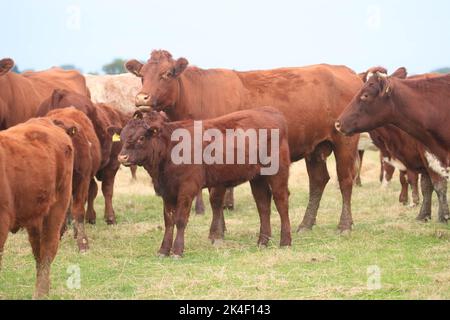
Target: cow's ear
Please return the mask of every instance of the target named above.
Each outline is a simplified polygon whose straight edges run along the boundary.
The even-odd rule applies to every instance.
[[[146,136],[149,137],[153,137],[157,136],[160,132],[161,131],[160,128],[156,127],[149,127],[148,129],[147,127]]]
[[[175,63],[175,65],[171,71],[170,74],[170,76],[175,77],[175,78],[179,76],[184,72],[187,67],[189,63],[187,59],[183,58],[179,58]]]
[[[392,89],[392,84],[388,77],[384,77],[384,76],[378,78],[380,83],[380,89],[381,87],[380,96],[383,97],[388,97],[391,95]]]
[[[120,135],[122,130],[122,128],[114,126],[111,126],[107,128],[107,130],[108,134],[112,136],[116,134]]]
[[[13,60],[9,58],[5,58],[5,59],[0,60],[0,76],[1,76],[7,73],[13,68],[15,63],[14,62]]]
[[[62,99],[63,99],[64,95],[64,90],[59,89],[55,89],[52,94],[51,101],[51,107],[53,108],[57,107]]]
[[[131,73],[137,76],[138,77],[142,77],[142,75],[140,72],[143,66],[144,65],[140,62],[134,59],[132,60],[130,60],[125,63],[125,68]]]
[[[133,119],[137,119],[142,120],[144,116],[143,112],[141,111],[136,111],[133,115]]]
[[[401,79],[406,79],[408,74],[406,68],[402,67],[398,69],[390,76],[393,77]]]
[[[72,126],[66,129],[67,134],[71,137],[74,137],[78,132],[78,128],[74,126]]]
[[[55,125],[61,128],[66,131],[66,132],[70,137],[74,137],[78,132],[78,128],[75,126],[66,126],[64,122],[60,120],[56,119],[54,119],[53,122]]]
[[[365,83],[367,80],[367,76],[368,72],[362,72],[364,73],[359,73],[358,75],[361,80]]]

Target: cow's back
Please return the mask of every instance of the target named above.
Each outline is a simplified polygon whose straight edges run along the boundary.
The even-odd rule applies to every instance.
[[[42,119],[33,119],[25,123],[18,125],[8,130],[0,132],[0,148],[1,192],[2,204],[8,207],[8,213],[15,216],[15,227],[22,227],[36,217],[46,213],[64,194],[65,198],[71,191],[71,182],[73,166],[73,147],[70,137],[61,129],[53,125],[50,120]]]
[[[289,143],[293,160],[297,160],[312,152],[319,143],[326,140],[332,141],[338,134],[333,126],[335,121],[361,87],[362,81],[355,72],[344,66],[335,66],[322,64],[305,67],[243,72],[218,69],[204,70],[193,67],[187,69],[182,76],[182,95],[180,99],[183,103],[167,110],[169,117],[174,120],[187,119],[208,119],[241,110],[264,106],[272,106],[281,111],[287,119],[289,130]]]

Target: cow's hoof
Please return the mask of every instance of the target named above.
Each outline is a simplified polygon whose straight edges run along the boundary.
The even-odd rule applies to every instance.
[[[439,219],[439,223],[446,224],[448,224],[449,218],[449,216],[443,216],[445,217],[440,217]]]
[[[107,225],[112,226],[117,224],[115,220],[116,219],[107,219],[106,222]]]
[[[420,216],[416,217],[416,220],[419,222],[427,223],[428,222],[431,220],[431,215],[427,216],[429,215],[424,216],[426,215],[418,215]]]
[[[298,227],[297,232],[298,234],[299,232],[299,234],[312,232],[312,227],[306,226],[302,226],[302,225]]]
[[[234,211],[234,205],[226,205],[225,204],[224,209],[230,211]]]
[[[96,223],[96,219],[87,219],[87,221],[86,222],[91,225],[95,225]]]
[[[161,259],[167,258],[171,255],[163,253],[159,253],[158,252],[157,257]]]
[[[351,231],[352,233],[351,229],[338,229],[338,234],[341,236],[347,237],[351,236]]]
[[[178,260],[182,259],[182,255],[178,255],[175,254],[171,257],[175,260]]]
[[[222,247],[224,243],[224,240],[222,239],[211,239],[211,242],[214,247],[219,248],[217,247]]]
[[[197,211],[195,212],[197,216],[201,216],[205,215],[205,210],[197,210],[199,211],[195,210]]]

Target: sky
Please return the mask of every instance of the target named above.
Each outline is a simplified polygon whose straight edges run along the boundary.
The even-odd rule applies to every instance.
[[[221,0],[158,1],[148,0],[18,0],[2,3],[0,58],[9,57],[14,59],[20,70],[30,69],[39,70],[65,64],[74,64],[84,72],[101,72],[102,66],[116,58],[147,60],[151,51],[155,49],[166,49],[176,57],[186,57],[191,64],[204,68],[226,68],[238,70],[252,70],[326,63],[347,65],[359,73],[374,65],[383,65],[393,72],[397,67],[404,66],[412,73],[425,73],[437,68],[450,66],[450,0],[317,0],[313,1],[293,0]]]

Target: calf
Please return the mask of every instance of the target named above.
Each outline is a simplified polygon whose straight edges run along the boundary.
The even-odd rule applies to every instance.
[[[418,172],[413,169],[408,169],[398,158],[400,153],[400,158],[405,158],[401,155],[405,153],[407,158],[415,155],[410,154],[416,151],[413,146],[407,144],[400,147],[394,146],[405,141],[393,132],[389,133],[390,128],[380,128],[382,129],[371,130],[370,135],[374,143],[380,150],[380,158],[382,170],[382,174],[380,174],[380,179],[385,186],[392,178],[395,169],[399,169],[400,176],[401,192],[399,198],[399,202],[405,205],[408,205],[408,185],[411,185],[412,191],[412,206],[418,205],[420,201],[418,191]]]
[[[48,119],[53,119],[54,123],[66,129],[73,127],[77,128],[77,133],[73,138],[74,154],[73,191],[73,201],[70,212],[74,219],[74,231],[80,253],[88,249],[88,239],[85,233],[84,223],[86,214],[85,207],[88,198],[90,182],[93,180],[100,167],[101,159],[101,147],[93,126],[87,115],[71,106],[70,108],[57,109],[50,111],[47,115]]]
[[[39,116],[44,116],[51,110],[65,108],[72,106],[86,114],[91,121],[100,144],[101,148],[101,161],[100,166],[96,174],[96,178],[102,182],[102,190],[105,200],[105,220],[109,225],[116,224],[115,212],[113,208],[112,201],[115,177],[120,165],[117,157],[121,149],[121,145],[120,141],[112,141],[112,136],[108,133],[108,128],[112,126],[123,128],[131,117],[123,112],[104,104],[93,104],[89,98],[71,91],[63,90],[55,90],[50,98],[45,101],[40,107],[38,113]],[[96,224],[96,213],[94,207],[94,201],[98,192],[98,188],[95,179],[91,179],[89,190],[87,213],[86,214],[87,222],[91,224]]]
[[[0,265],[5,242],[9,231],[15,233],[23,227],[28,231],[29,239],[36,262],[37,276],[36,286],[34,297],[39,298],[47,294],[50,286],[50,267],[58,249],[60,233],[71,198],[73,164],[74,154],[72,141],[65,131],[54,125],[50,119],[32,119],[25,123],[18,125],[0,133]],[[75,133],[71,128],[70,133]]]
[[[279,133],[279,138],[273,138],[271,134],[259,138],[259,146],[251,146],[248,140],[243,148],[239,149],[235,142],[231,146],[228,142],[217,147],[217,136],[213,139],[217,148],[214,152],[215,156],[229,154],[228,145],[234,153],[245,150],[245,161],[241,158],[240,164],[236,164],[235,158],[231,159],[233,164],[218,164],[222,162],[197,161],[193,164],[175,161],[173,156],[179,146],[173,139],[182,131],[187,133],[191,137],[195,134],[196,124],[191,120],[170,123],[163,115],[154,111],[144,118],[139,111],[121,132],[123,147],[119,159],[126,166],[137,164],[144,167],[152,178],[156,193],[163,198],[164,204],[165,233],[159,254],[167,257],[173,248],[174,257],[180,257],[184,250],[184,233],[193,199],[203,187],[210,187],[210,200],[213,211],[213,220],[210,231],[210,240],[222,239],[224,231],[223,210],[223,198],[227,187],[233,187],[250,180],[252,192],[256,202],[261,223],[258,245],[267,245],[271,236],[270,213],[272,193],[281,219],[281,246],[291,246],[290,223],[288,213],[288,183],[290,159],[286,121],[281,112],[271,107],[266,107],[238,112],[203,122],[203,128],[207,133],[211,130],[222,136],[230,129],[254,130],[265,129],[270,131],[276,129]],[[279,170],[271,175],[263,175],[264,166],[261,159],[251,164],[250,149],[260,152],[263,145],[273,147],[275,143],[279,143],[279,149],[270,153],[279,162]],[[198,143],[194,142],[188,149],[183,151],[183,158],[192,153],[196,154]],[[199,146],[202,155],[214,144],[204,142]],[[173,243],[174,224],[177,228],[177,235]]]

